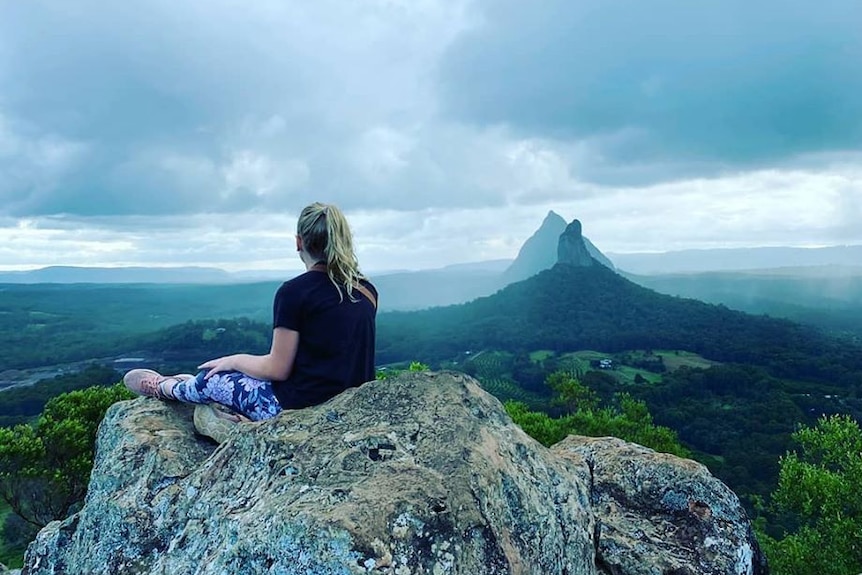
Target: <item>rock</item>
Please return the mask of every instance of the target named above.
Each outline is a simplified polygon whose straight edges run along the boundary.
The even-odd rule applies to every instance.
[[[576,219],[570,223],[559,237],[557,263],[581,267],[589,267],[597,263],[590,254],[586,246],[582,233],[582,227],[580,221]]]
[[[98,432],[96,461],[85,504],[79,513],[44,528],[26,551],[24,574],[33,575],[70,573],[326,575],[330,574],[529,575],[583,575],[643,573],[763,573],[752,566],[760,556],[736,497],[698,465],[619,441],[571,438],[549,451],[512,424],[499,402],[463,374],[425,372],[365,384],[316,407],[284,413],[266,422],[244,424],[220,447],[193,434],[190,407],[141,398],[112,406]]]
[[[768,573],[765,559],[758,546],[737,496],[699,463],[649,449],[614,438],[595,438],[571,436],[553,447],[552,451],[588,473],[584,478],[589,483],[591,503],[599,525],[597,563],[602,571],[614,575],[661,575],[669,573],[677,575],[703,575],[724,574],[759,575]]]
[[[595,526],[585,485],[567,463],[556,458],[512,424],[499,403],[466,375],[426,373],[366,384],[317,407],[282,414],[271,421],[244,425],[218,448],[192,434],[189,408],[145,398],[113,405],[98,433],[98,454],[85,506],[74,516],[46,527],[27,550],[26,574],[92,573],[181,574],[265,573],[318,575],[363,573],[420,574],[596,574],[593,536]]]
[[[516,258],[503,274],[501,283],[504,285],[523,280],[535,275],[542,271],[550,268],[559,261],[559,252],[560,237],[567,229],[566,221],[559,215],[550,210],[540,227],[522,246]],[[613,270],[615,269],[613,263],[585,237],[581,236],[581,240],[589,255],[598,262]]]
[[[504,285],[523,280],[535,275],[544,270],[551,268],[556,262],[556,248],[561,233],[565,230],[566,222],[562,217],[553,211],[549,211],[538,230],[522,245],[516,258],[505,271],[502,277]]]

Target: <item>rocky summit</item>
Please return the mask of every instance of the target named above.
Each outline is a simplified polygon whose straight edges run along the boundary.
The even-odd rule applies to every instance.
[[[28,548],[23,574],[280,574],[284,575],[387,574],[471,575],[500,574],[572,575],[589,574],[763,574],[766,568],[737,497],[699,465],[617,440],[571,437],[549,451],[515,427],[498,401],[465,374],[425,372],[365,384],[316,407],[284,413],[270,421],[239,425],[227,441],[218,446],[194,434],[190,407],[146,398],[118,403],[109,410],[99,430],[95,465],[84,507],[66,520],[49,524]]]
[[[614,271],[614,264],[582,234],[580,221],[576,220],[567,226],[566,221],[553,211],[549,212],[540,227],[522,246],[517,257],[502,275],[502,283],[505,285],[526,279],[554,266],[560,260],[559,251],[563,237],[566,237],[566,241],[573,244],[578,254],[578,263],[573,265],[592,265],[595,261]],[[574,250],[566,249],[566,263],[570,263],[569,255]],[[578,230],[572,235],[574,225]],[[582,255],[585,249],[587,256]]]
[[[568,225],[559,237],[557,263],[565,264],[578,267],[588,267],[598,263],[591,256],[586,246],[582,233],[582,226],[579,220],[575,219]]]

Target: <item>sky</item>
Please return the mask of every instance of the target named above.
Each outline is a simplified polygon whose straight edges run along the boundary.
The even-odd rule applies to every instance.
[[[0,270],[29,269],[45,266],[196,265],[236,270],[300,269],[293,239],[298,211],[315,200],[339,205],[351,222],[360,261],[365,270],[420,269],[473,261],[512,258],[550,210],[582,222],[585,236],[606,253],[654,252],[691,248],[862,244],[862,2],[831,0],[814,4],[797,0],[541,0],[255,0],[142,0],[138,2],[0,0]]]

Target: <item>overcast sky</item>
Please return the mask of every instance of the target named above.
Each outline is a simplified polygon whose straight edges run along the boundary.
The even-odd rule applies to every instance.
[[[426,268],[461,262],[512,257],[550,209],[583,222],[584,233],[604,252],[661,251],[688,248],[778,245],[813,246],[862,243],[862,4],[856,0],[797,1],[689,0],[317,0],[313,1],[143,0],[139,2],[0,0],[0,270],[59,265],[213,265],[230,269],[298,269],[292,238],[299,209],[315,200],[339,204],[349,216],[364,269]]]

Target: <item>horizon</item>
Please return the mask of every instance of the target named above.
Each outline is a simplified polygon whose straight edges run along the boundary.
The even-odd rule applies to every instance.
[[[34,272],[52,269],[87,270],[155,270],[159,271],[180,270],[191,270],[221,272],[233,276],[246,276],[252,279],[262,278],[271,279],[277,274],[301,273],[304,268],[297,258],[296,266],[282,269],[270,268],[228,268],[214,265],[176,264],[155,265],[121,264],[90,265],[56,264],[34,267],[8,268],[0,267],[0,274],[6,273],[12,274]],[[840,244],[824,246],[792,246],[786,245],[701,248],[673,250],[658,252],[635,252],[621,253],[600,251],[614,263],[613,258],[631,256],[637,257],[666,256],[705,252],[717,253],[739,251],[780,250],[798,250],[811,251],[837,249],[862,248],[862,244]],[[516,257],[466,261],[447,263],[437,267],[411,268],[396,268],[362,269],[369,274],[383,275],[443,270],[451,267],[470,266],[495,263],[505,263],[510,264],[516,260]],[[784,264],[778,265],[773,268],[753,267],[742,267],[737,271],[751,271],[757,269],[788,269],[794,267],[804,268],[819,267],[862,267],[862,263],[856,264],[843,264],[828,263],[808,264],[802,263],[797,266]],[[717,269],[714,271],[734,271],[730,269]]]
[[[648,6],[632,0],[612,6],[598,0],[529,4],[472,0],[282,2],[266,0],[247,6],[194,0],[175,6],[151,0],[134,7],[81,0],[71,5],[10,2],[0,8],[0,271],[53,266],[199,266],[229,269],[294,269],[293,234],[299,209],[315,200],[340,205],[354,230],[358,257],[366,269],[432,269],[460,263],[513,258],[549,210],[585,223],[584,234],[605,253],[658,253],[691,249],[860,245],[862,239],[862,65],[861,4],[840,0],[813,9],[774,0],[754,5],[737,0],[711,0],[683,7],[670,3]]]

